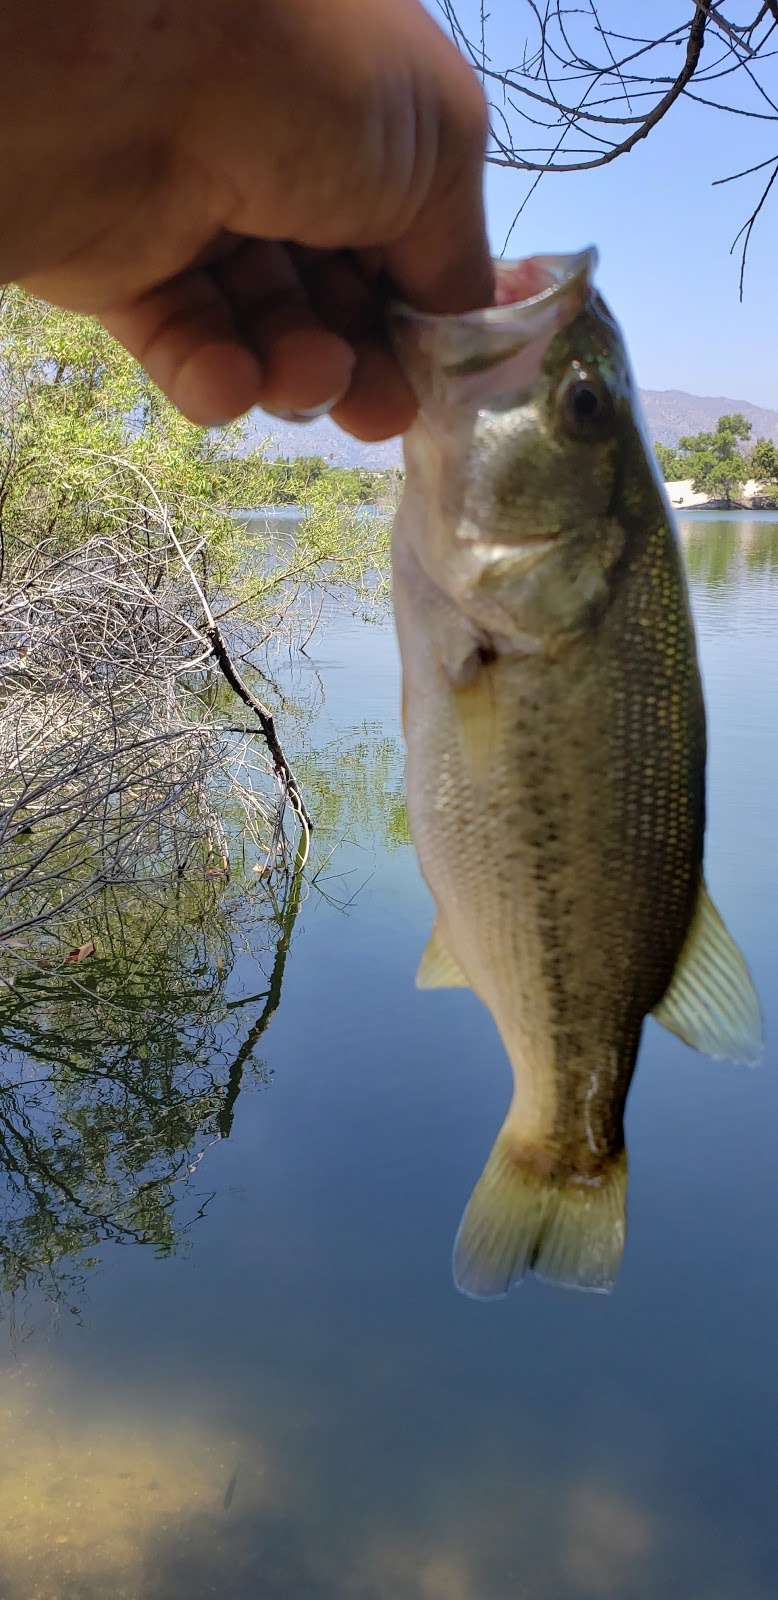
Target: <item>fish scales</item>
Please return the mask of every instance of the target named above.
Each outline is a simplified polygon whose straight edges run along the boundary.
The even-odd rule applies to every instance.
[[[758,1045],[758,1010],[745,967],[705,894],[701,878],[705,817],[705,718],[686,585],[666,502],[643,437],[618,329],[589,284],[590,265],[574,257],[539,302],[505,310],[496,332],[508,348],[504,360],[495,359],[495,324],[463,318],[465,397],[450,378],[457,319],[422,319],[403,326],[397,346],[419,395],[422,415],[406,444],[407,481],[394,538],[395,606],[403,666],[409,818],[439,920],[419,974],[421,983],[467,982],[491,1010],[514,1069],[517,1092],[461,1229],[455,1266],[461,1286],[474,1293],[501,1292],[530,1268],[581,1287],[609,1288],[624,1242],[623,1114],[645,1016],[665,1003],[667,1025],[705,1049],[719,1034],[731,1053],[749,1056]],[[601,403],[606,425],[571,432],[558,413],[571,380],[578,398]],[[544,339],[531,324],[538,307],[547,316]],[[548,303],[568,296],[550,328]],[[478,335],[485,355],[479,389]],[[442,354],[434,345],[443,321]]]
[[[666,990],[689,918],[702,853],[702,793],[694,741],[657,739],[663,727],[681,726],[678,684],[665,670],[664,635],[645,628],[623,582],[620,596],[593,638],[579,641],[551,665],[534,656],[487,666],[497,725],[504,731],[488,765],[474,773],[459,740],[457,695],[451,696],[451,723],[440,722],[447,686],[413,727],[408,751],[411,824],[433,893],[446,918],[454,955],[472,971],[473,986],[491,1010],[510,1053],[517,1053],[530,1075],[555,1075],[553,1146],[570,1170],[589,1167],[588,1131],[596,1123],[608,1129],[607,1150],[621,1148],[621,1114],[642,1019]],[[685,716],[690,725],[699,714],[693,674],[688,672]],[[471,928],[479,928],[480,960],[477,969],[467,947]],[[622,642],[638,637],[625,671]],[[441,781],[430,780],[435,751],[441,764]],[[639,649],[646,635],[661,647]],[[417,768],[423,768],[426,782],[415,782]],[[644,693],[645,673],[655,687]]]

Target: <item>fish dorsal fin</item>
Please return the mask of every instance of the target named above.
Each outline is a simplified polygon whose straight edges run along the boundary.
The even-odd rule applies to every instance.
[[[690,1046],[712,1057],[747,1064],[756,1064],[762,1052],[762,1027],[759,1003],[744,959],[722,920],[701,878],[697,902],[688,934],[668,990],[653,1013],[656,1019]]]
[[[422,956],[416,977],[416,984],[419,989],[468,987],[468,980],[450,952],[442,936],[439,922],[436,921],[431,936]]]

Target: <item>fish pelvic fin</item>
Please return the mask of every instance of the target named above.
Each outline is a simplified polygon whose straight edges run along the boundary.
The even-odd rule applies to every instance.
[[[467,978],[449,949],[439,920],[436,920],[431,936],[421,958],[416,977],[416,986],[421,989],[465,987],[469,987]]]
[[[453,1266],[455,1284],[463,1293],[479,1299],[504,1295],[530,1272],[556,1285],[604,1293],[612,1289],[623,1252],[626,1228],[627,1155],[623,1149],[606,1162],[594,1178],[570,1173],[564,1179],[542,1175],[542,1152],[518,1154],[514,1134],[507,1133],[507,1123],[502,1128],[463,1217],[454,1247]]]
[[[763,1048],[762,1025],[759,1004],[745,960],[728,931],[701,878],[695,911],[670,986],[653,1014],[658,1021],[692,1047],[714,1058],[752,1065],[759,1061]]]

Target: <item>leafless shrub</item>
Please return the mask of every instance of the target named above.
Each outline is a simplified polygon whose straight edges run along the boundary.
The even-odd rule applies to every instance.
[[[272,715],[243,681],[205,587],[203,546],[174,528],[152,486],[130,472],[120,460],[107,459],[103,496],[114,516],[102,517],[103,531],[65,552],[46,539],[6,560],[0,587],[0,936],[4,952],[26,950],[56,936],[57,921],[104,888],[142,881],[175,882],[190,868],[227,876],[233,850],[246,844],[264,854],[267,871],[289,862],[283,822],[290,802],[307,841],[310,821],[275,732]]]

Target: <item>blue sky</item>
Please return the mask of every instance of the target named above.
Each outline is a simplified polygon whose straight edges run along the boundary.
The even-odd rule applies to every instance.
[[[778,124],[731,117],[683,99],[633,152],[597,172],[545,177],[532,197],[511,239],[509,255],[574,249],[592,242],[600,249],[599,284],[623,326],[638,379],[645,388],[682,388],[699,394],[724,395],[778,408],[778,184],[753,235],[742,307],[738,300],[738,262],[729,255],[729,244],[760,193],[760,174],[722,188],[711,188],[712,180],[778,153]],[[487,178],[487,206],[494,253],[500,253],[509,224],[529,185],[526,174],[490,168]],[[636,32],[666,18],[677,24],[692,9],[679,0],[607,0],[601,7],[627,31]],[[491,0],[494,60],[519,56],[526,27],[525,0]],[[778,99],[778,57],[761,70],[763,84]],[[473,18],[478,8],[475,0],[460,0],[462,18]],[[731,100],[737,91],[731,78],[719,86],[723,97]]]

